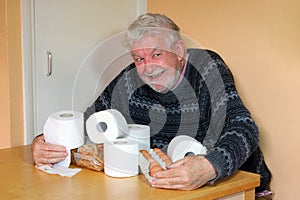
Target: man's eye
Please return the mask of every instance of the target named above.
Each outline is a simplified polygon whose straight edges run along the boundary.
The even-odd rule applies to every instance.
[[[141,62],[143,59],[144,58],[135,58],[135,62]]]
[[[155,56],[153,57],[157,58],[161,56],[163,54],[158,53],[153,55]]]

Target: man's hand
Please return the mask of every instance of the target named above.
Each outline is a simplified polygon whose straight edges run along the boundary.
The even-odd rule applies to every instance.
[[[196,189],[202,186],[212,179],[216,177],[216,172],[214,168],[210,162],[206,158],[198,156],[187,156],[182,159],[166,167],[169,168],[164,171],[155,173],[154,175],[155,179],[150,183],[154,187],[170,189],[187,190],[191,190]]]
[[[68,156],[68,154],[65,147],[64,146],[51,144],[45,142],[44,137],[43,135],[36,137],[33,141],[31,146],[32,150],[33,157],[34,161],[37,166],[45,165],[52,166],[52,164],[63,160]]]

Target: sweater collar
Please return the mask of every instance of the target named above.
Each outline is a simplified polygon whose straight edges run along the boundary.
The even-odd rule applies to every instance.
[[[181,82],[184,77],[186,70],[186,68],[188,61],[189,54],[188,53],[185,59],[185,64],[182,71],[180,76],[177,82],[170,90],[172,90],[176,89],[176,88]]]

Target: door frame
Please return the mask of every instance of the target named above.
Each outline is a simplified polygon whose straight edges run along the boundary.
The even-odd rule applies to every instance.
[[[22,40],[23,44],[22,48],[23,70],[23,88],[24,100],[23,104],[24,108],[24,144],[30,144],[34,137],[36,128],[34,127],[35,125],[35,104],[36,98],[34,90],[35,83],[34,75],[35,71],[35,67],[34,56],[35,58],[34,48],[35,44],[34,43],[34,0],[22,0]]]

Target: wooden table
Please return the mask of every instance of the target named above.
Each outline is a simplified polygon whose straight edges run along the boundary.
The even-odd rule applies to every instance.
[[[214,186],[210,185],[201,188],[197,190],[189,191],[180,191],[152,188],[145,179],[143,175],[127,178],[112,178],[106,175],[102,172],[98,172],[87,169],[82,169],[82,171],[70,178],[57,175],[50,175],[35,168],[33,162],[30,145],[0,150],[0,199],[35,199],[42,200],[49,199],[53,200],[58,199],[71,200],[110,199],[128,199],[132,200],[139,199],[153,199],[157,200],[162,199],[215,199],[254,200],[254,188],[259,185],[259,175],[241,171],[239,171],[227,179],[217,182]]]

